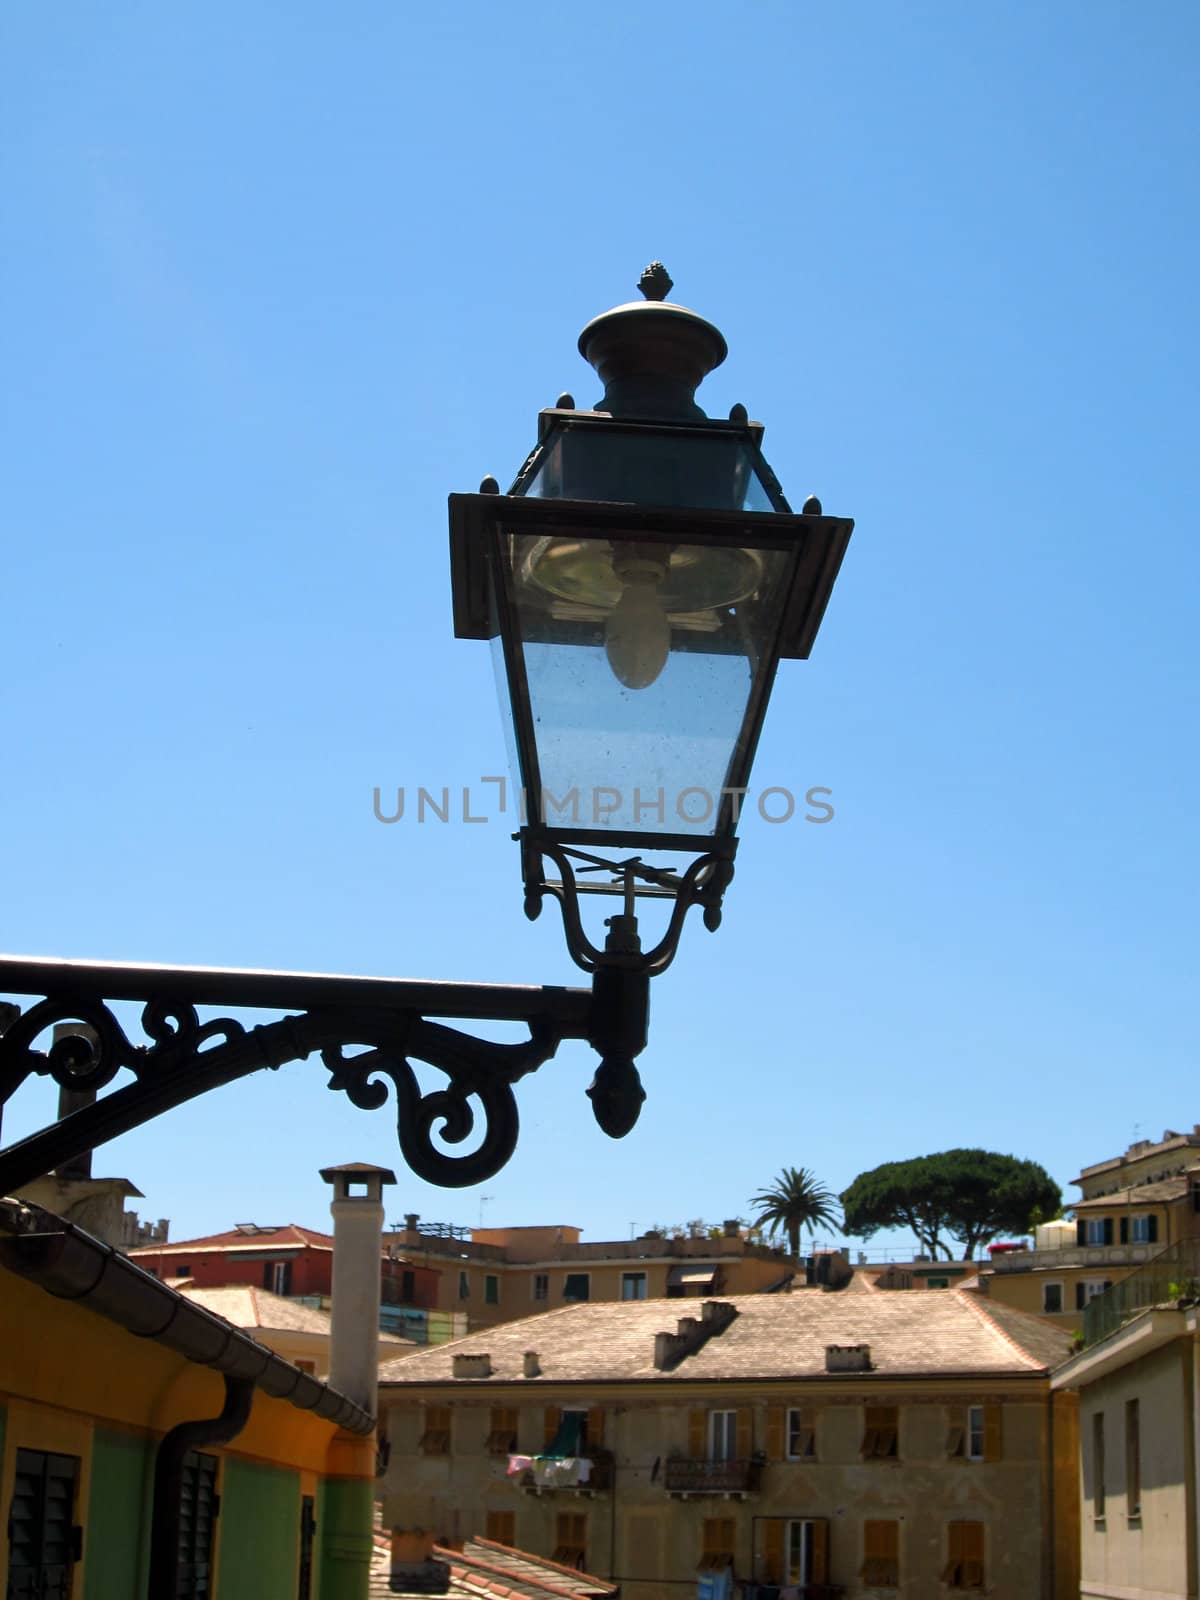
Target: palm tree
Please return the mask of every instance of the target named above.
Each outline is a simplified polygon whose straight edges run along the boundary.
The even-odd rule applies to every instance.
[[[761,1191],[751,1199],[750,1204],[758,1209],[758,1215],[753,1220],[756,1225],[765,1227],[772,1238],[781,1231],[786,1234],[790,1252],[794,1257],[799,1255],[800,1233],[805,1226],[813,1235],[818,1224],[837,1227],[837,1216],[834,1208],[836,1197],[817,1180],[816,1176],[806,1168],[785,1168],[772,1186]]]

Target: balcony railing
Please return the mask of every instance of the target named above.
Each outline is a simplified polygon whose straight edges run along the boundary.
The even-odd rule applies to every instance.
[[[763,1462],[752,1458],[745,1460],[668,1459],[664,1465],[664,1487],[668,1493],[704,1495],[743,1494],[757,1491],[760,1487]]]
[[[1077,1268],[1138,1265],[1151,1261],[1157,1249],[1155,1245],[1126,1243],[1107,1246],[1090,1245],[1084,1246],[1074,1245],[1050,1249],[1007,1252],[992,1259],[991,1267],[997,1274]]]
[[[1187,1239],[1168,1246],[1141,1268],[1090,1301],[1084,1311],[1083,1344],[1086,1349],[1116,1331],[1122,1324],[1143,1311],[1158,1306],[1169,1306],[1200,1300],[1200,1240]]]

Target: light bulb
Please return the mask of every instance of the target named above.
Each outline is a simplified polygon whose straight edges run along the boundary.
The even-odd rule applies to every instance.
[[[619,572],[623,585],[622,595],[608,617],[605,628],[605,648],[608,662],[615,676],[628,689],[642,689],[653,683],[661,674],[670,650],[671,626],[657,593],[665,569],[657,563],[644,565],[631,563]]]

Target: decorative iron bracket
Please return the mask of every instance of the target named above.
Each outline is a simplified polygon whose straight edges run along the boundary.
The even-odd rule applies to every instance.
[[[485,1181],[507,1163],[515,1147],[520,1123],[512,1085],[550,1059],[563,1039],[588,1039],[604,1057],[591,1093],[599,1121],[609,1133],[629,1131],[643,1097],[632,1059],[646,1043],[646,980],[635,975],[616,986],[598,976],[593,989],[420,982],[278,972],[87,963],[29,958],[0,958],[0,994],[38,997],[27,1007],[0,1001],[0,1108],[32,1074],[48,1075],[61,1087],[90,1100],[46,1128],[0,1150],[0,1196],[204,1093],[257,1071],[320,1054],[334,1088],[365,1110],[386,1104],[388,1078],[395,1092],[399,1146],[411,1170],[430,1183],[457,1188]],[[524,1022],[530,1038],[517,1044],[496,1044],[446,1024],[454,1020]],[[197,1006],[290,1012],[277,1020],[249,1026],[227,1015],[201,1022]],[[144,1043],[131,1040],[111,1007],[120,1002],[140,1002]],[[473,1099],[482,1111],[483,1141],[468,1155],[449,1154],[433,1142],[461,1144],[477,1126]],[[432,1064],[448,1077],[448,1085],[423,1094],[411,1062]],[[624,1095],[619,1114],[600,1115],[607,1084]],[[134,1079],[95,1099],[124,1068]],[[55,1039],[45,1050],[36,1043],[50,1031]],[[636,1090],[636,1103],[629,1117],[627,1098]]]

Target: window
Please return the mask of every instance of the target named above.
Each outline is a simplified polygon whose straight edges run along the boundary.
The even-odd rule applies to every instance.
[[[1133,1243],[1157,1243],[1157,1216],[1151,1214],[1135,1216],[1130,1219],[1129,1233]]]
[[[824,1519],[796,1519],[769,1517],[757,1521],[756,1543],[761,1542],[756,1560],[757,1574],[761,1582],[775,1584],[823,1586],[828,1580],[828,1522]]]
[[[967,1410],[966,1454],[968,1460],[981,1461],[985,1458],[984,1406],[969,1406]]]
[[[1139,1400],[1133,1399],[1126,1402],[1125,1409],[1126,1504],[1126,1516],[1132,1519],[1141,1515],[1141,1480]]]
[[[545,1273],[536,1273],[533,1278],[532,1294],[535,1301],[544,1301],[548,1299],[549,1293],[549,1275]]]
[[[419,1448],[424,1455],[431,1456],[449,1455],[450,1451],[451,1433],[451,1413],[449,1407],[427,1406],[424,1409],[424,1430],[419,1441]]]
[[[469,1273],[464,1269],[460,1269],[458,1279],[458,1300],[467,1300],[470,1296],[470,1290]]]
[[[947,1524],[947,1562],[942,1574],[942,1581],[953,1589],[982,1589],[984,1585],[984,1525],[976,1521],[954,1521]]]
[[[1076,1295],[1076,1310],[1083,1310],[1087,1304],[1111,1287],[1111,1280],[1086,1279],[1077,1280],[1075,1287]]]
[[[403,1270],[401,1277],[401,1303],[411,1303],[415,1298],[415,1282],[413,1270]]]
[[[647,1298],[647,1276],[645,1272],[623,1272],[621,1282],[621,1299],[626,1301],[633,1300],[643,1300]]]
[[[863,1561],[861,1575],[867,1587],[899,1587],[899,1523],[895,1520],[866,1520],[863,1524]]]
[[[1103,1412],[1095,1412],[1092,1419],[1092,1465],[1093,1515],[1096,1521],[1104,1520],[1106,1511],[1105,1442],[1104,1416]]]
[[[737,1521],[733,1518],[710,1518],[703,1521],[702,1546],[698,1567],[700,1571],[714,1571],[731,1567],[735,1561]]]
[[[810,1408],[789,1408],[787,1414],[787,1429],[786,1452],[789,1460],[815,1459],[815,1413]]]
[[[949,1277],[943,1276],[927,1277],[925,1286],[929,1289],[947,1289],[951,1286]]]
[[[174,1275],[181,1278],[186,1278],[191,1277],[192,1271],[190,1263],[184,1262],[176,1263]]]
[[[315,1528],[315,1503],[314,1496],[302,1496],[301,1505],[297,1600],[311,1600],[314,1538]]]
[[[290,1293],[292,1264],[289,1260],[264,1263],[263,1287],[269,1291],[281,1296],[286,1296]]]
[[[708,1449],[708,1459],[712,1461],[731,1461],[737,1459],[737,1410],[721,1410],[709,1412]]]
[[[181,1479],[178,1582],[176,1596],[181,1600],[207,1600],[211,1593],[211,1553],[218,1502],[215,1490],[218,1458],[210,1454],[190,1451],[183,1458]]]
[[[7,1593],[12,1596],[68,1596],[72,1590],[74,1562],[81,1558],[81,1531],[73,1522],[80,1467],[77,1457],[19,1448],[15,1452],[15,1471],[9,1513],[9,1571]]]
[[[315,1360],[304,1358],[297,1358],[293,1361],[293,1365],[299,1370],[311,1375],[315,1375],[316,1371],[316,1364]]]
[[[862,1444],[862,1454],[865,1459],[895,1459],[898,1455],[898,1408],[894,1406],[867,1406],[865,1410],[865,1429]]]
[[[1059,1282],[1049,1282],[1043,1284],[1042,1289],[1043,1312],[1047,1314],[1060,1314],[1063,1310],[1063,1284]]]
[[[489,1274],[485,1276],[485,1304],[499,1304],[500,1298],[500,1288],[498,1275]]]
[[[516,1450],[518,1429],[518,1411],[514,1408],[504,1408],[492,1407],[490,1414],[490,1429],[485,1446],[489,1454],[498,1455],[506,1455]]]
[[[592,1409],[547,1407],[544,1412],[544,1454],[565,1457],[582,1455],[600,1446],[603,1438],[604,1412],[599,1408]]]
[[[1083,1236],[1078,1242],[1091,1246],[1104,1246],[1113,1244],[1113,1218],[1088,1218],[1080,1224]]]
[[[969,1461],[996,1461],[1002,1458],[1002,1414],[1000,1406],[993,1404],[952,1408],[948,1409],[947,1455]]]
[[[556,1515],[556,1545],[552,1559],[566,1566],[583,1570],[585,1565],[587,1513],[566,1512]]]
[[[486,1515],[485,1536],[488,1540],[510,1547],[515,1547],[516,1542],[515,1523],[515,1513],[508,1511],[488,1511]]]
[[[806,1518],[787,1523],[787,1564],[784,1568],[784,1583],[789,1584],[822,1584],[826,1579],[824,1572],[824,1554],[818,1564],[818,1547],[824,1540],[827,1525]]]
[[[588,1301],[590,1297],[590,1275],[586,1273],[573,1273],[565,1275],[563,1293],[565,1299],[580,1301]]]

